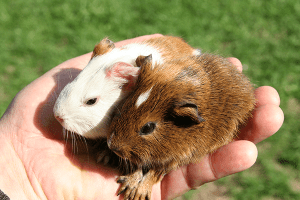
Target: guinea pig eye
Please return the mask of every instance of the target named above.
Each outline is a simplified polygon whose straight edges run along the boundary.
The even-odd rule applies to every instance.
[[[140,135],[147,135],[151,133],[155,130],[156,126],[156,123],[152,122],[149,122],[147,123],[142,127],[140,131]]]
[[[93,98],[88,100],[84,103],[87,105],[93,105],[97,102],[97,98]]]

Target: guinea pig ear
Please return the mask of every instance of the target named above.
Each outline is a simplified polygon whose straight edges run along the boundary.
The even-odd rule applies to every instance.
[[[106,78],[111,79],[118,82],[122,85],[126,85],[126,88],[124,89],[130,89],[134,86],[140,71],[141,70],[137,67],[134,67],[134,66],[128,63],[122,62],[117,62],[110,68],[106,70]]]
[[[91,58],[96,57],[94,56],[102,55],[109,52],[115,48],[114,42],[113,42],[107,38],[104,38],[101,42],[94,47],[93,53]]]
[[[176,124],[180,126],[187,126],[185,127],[191,126],[195,124],[198,124],[205,121],[205,119],[199,114],[198,107],[196,104],[189,102],[182,102],[177,104],[176,104],[173,109],[173,119]]]
[[[151,66],[152,62],[152,54],[151,54],[147,56],[142,56],[142,55],[137,57],[136,61],[136,65],[139,67],[144,66],[150,64]]]

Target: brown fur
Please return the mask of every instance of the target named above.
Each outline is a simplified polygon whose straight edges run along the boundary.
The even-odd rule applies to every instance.
[[[95,57],[96,56],[102,55],[109,52],[113,49],[115,48],[115,46],[113,42],[107,38],[104,38],[102,41],[95,46],[92,54],[91,59]]]
[[[151,67],[151,57],[139,57],[136,61],[141,63],[141,70],[134,90],[117,110],[118,114],[112,121],[108,138],[108,146],[130,166],[135,166],[133,172],[127,175],[119,177],[118,182],[123,183],[120,192],[125,192],[125,199],[134,199],[130,193],[134,191],[136,197],[143,199],[150,198],[152,185],[161,180],[161,176],[180,166],[200,161],[203,156],[232,141],[239,133],[240,126],[245,124],[250,115],[255,103],[254,90],[249,80],[224,58],[213,55],[204,54],[200,56],[194,56],[170,60],[162,66]],[[142,128],[148,122],[156,122],[156,127],[152,133],[145,135],[140,135]],[[149,98],[137,108],[136,102],[140,95],[148,90],[152,88]],[[132,181],[138,177],[138,181]]]
[[[172,60],[175,58],[180,58],[186,56],[191,56],[195,50],[194,48],[193,48],[188,44],[181,38],[172,36],[162,36],[164,37],[159,37],[150,39],[145,41],[144,43],[149,45],[158,48],[162,54],[162,58],[163,57],[167,60]]]
[[[182,39],[178,37],[170,36],[161,36],[163,37],[152,38],[141,43],[142,44],[146,44],[150,46],[152,46],[159,50],[162,54],[162,57],[166,60],[171,60],[175,58],[179,58],[184,56],[188,56],[192,55],[195,49],[193,48],[189,45]],[[91,57],[91,59],[95,57],[96,56],[102,55],[109,52],[113,49],[115,48],[115,46],[113,42],[107,38],[104,38],[101,42],[94,47],[93,53]]]

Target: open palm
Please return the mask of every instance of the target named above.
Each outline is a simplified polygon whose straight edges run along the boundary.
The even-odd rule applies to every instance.
[[[33,82],[18,93],[3,116],[0,121],[0,189],[12,199],[118,199],[122,198],[116,195],[119,186],[116,182],[117,172],[113,170],[95,163],[94,158],[89,155],[85,141],[78,137],[75,145],[71,136],[67,140],[63,137],[61,125],[54,118],[52,109],[60,90],[78,74],[86,65],[90,58],[90,53],[70,60],[54,68]],[[253,118],[244,129],[239,139],[221,148],[213,154],[207,156],[199,163],[185,166],[166,175],[162,182],[153,186],[152,199],[170,199],[210,181],[213,181],[227,175],[248,169],[255,162],[257,155],[257,150],[254,144],[261,141],[275,133],[283,123],[283,113],[279,107],[280,99],[275,89],[266,86],[256,89],[257,103]],[[118,46],[159,36],[160,35],[151,35],[115,43]],[[229,58],[240,70],[242,65],[237,59]]]

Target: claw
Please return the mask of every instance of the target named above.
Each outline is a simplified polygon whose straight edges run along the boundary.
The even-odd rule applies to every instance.
[[[123,189],[120,188],[117,195],[118,196],[123,193],[127,190],[127,187],[126,187]]]
[[[120,176],[119,178],[118,176],[117,183],[123,183],[127,180],[126,179],[124,176]]]
[[[130,190],[126,190],[126,192],[124,194],[124,200],[126,199],[127,200],[127,199],[130,200],[131,198],[130,197],[130,193],[131,191]]]
[[[130,199],[134,199],[134,198],[136,195],[136,188],[135,187],[131,189],[133,190],[129,191],[131,193],[128,195]]]

